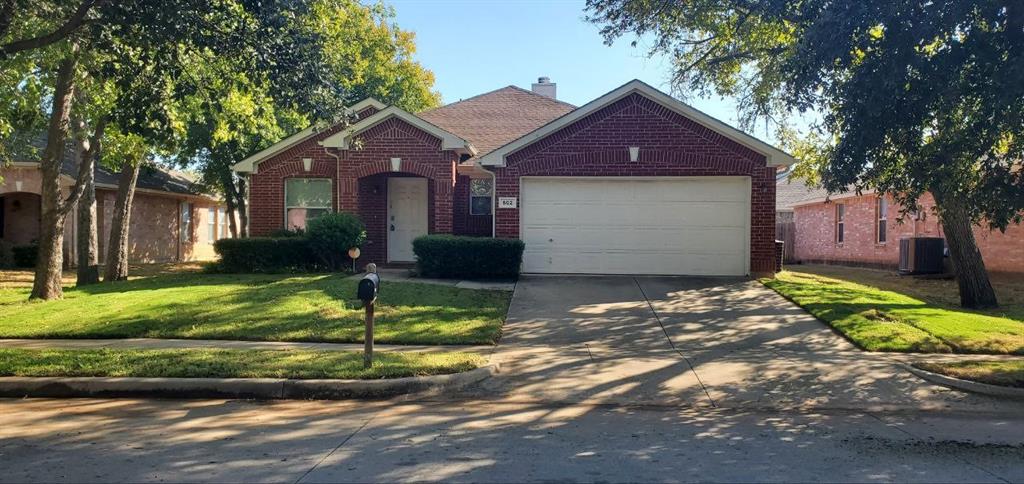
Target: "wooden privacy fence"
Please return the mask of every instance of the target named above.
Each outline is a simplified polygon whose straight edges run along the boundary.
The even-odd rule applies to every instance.
[[[783,263],[791,263],[795,262],[795,241],[796,233],[795,222],[776,222],[775,239],[784,242],[783,255]]]

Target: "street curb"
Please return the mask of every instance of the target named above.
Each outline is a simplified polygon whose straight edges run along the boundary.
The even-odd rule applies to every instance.
[[[496,363],[472,370],[453,374],[374,380],[319,379],[313,380],[260,378],[177,378],[99,377],[0,377],[0,397],[122,397],[205,398],[218,397],[260,399],[339,399],[382,398],[413,393],[437,394],[475,384],[497,373],[499,368]]]
[[[996,397],[1020,400],[1024,400],[1024,389],[1007,387],[982,383],[956,378],[925,370],[906,363],[898,363],[905,369],[917,376],[927,381],[958,390]]]

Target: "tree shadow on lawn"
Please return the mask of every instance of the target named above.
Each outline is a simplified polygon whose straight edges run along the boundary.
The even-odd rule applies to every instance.
[[[362,303],[353,299],[357,282],[340,274],[263,276],[211,275],[184,277],[171,276],[91,286],[68,292],[68,300],[11,305],[12,317],[24,320],[17,324],[0,322],[0,334],[13,337],[112,338],[135,337],[300,341],[323,342],[362,342],[364,328]],[[432,344],[492,344],[497,340],[508,304],[508,293],[410,283],[386,285],[378,301],[375,340],[381,343]]]
[[[1024,322],[1011,318],[1006,318],[986,312],[944,307],[923,301],[899,293],[879,294],[846,288],[831,284],[772,281],[768,283],[821,320],[830,324],[862,348],[875,351],[883,351],[1000,354],[1024,354]],[[872,291],[883,291],[866,285]]]

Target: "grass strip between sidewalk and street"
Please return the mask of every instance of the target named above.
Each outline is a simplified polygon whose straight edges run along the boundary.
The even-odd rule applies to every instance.
[[[194,349],[148,349],[144,350],[108,349],[0,349],[0,376],[47,377],[61,376],[72,377],[156,377],[179,378],[277,378],[300,379],[378,379],[458,373],[475,369],[485,364],[485,359],[478,354],[465,352],[423,353],[382,352],[374,354],[374,366],[368,369],[363,368],[362,352],[347,351]]]
[[[1024,388],[1024,360],[1014,360],[1010,361],[970,361],[950,363],[920,363],[914,365],[919,368],[928,371],[956,378],[994,385],[1019,388]]]

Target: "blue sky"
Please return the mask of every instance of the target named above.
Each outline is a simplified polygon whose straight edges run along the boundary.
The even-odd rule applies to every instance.
[[[448,103],[512,84],[529,89],[539,76],[547,76],[558,85],[558,98],[576,105],[581,105],[635,78],[669,93],[670,61],[662,57],[649,58],[643,45],[634,48],[629,45],[632,37],[619,39],[611,47],[604,44],[598,26],[584,21],[584,0],[387,0],[395,8],[399,27],[416,33],[417,59],[435,73],[437,89]],[[687,99],[690,104],[711,115],[736,126],[735,106],[727,99]],[[762,128],[750,134],[769,140],[772,136]]]

